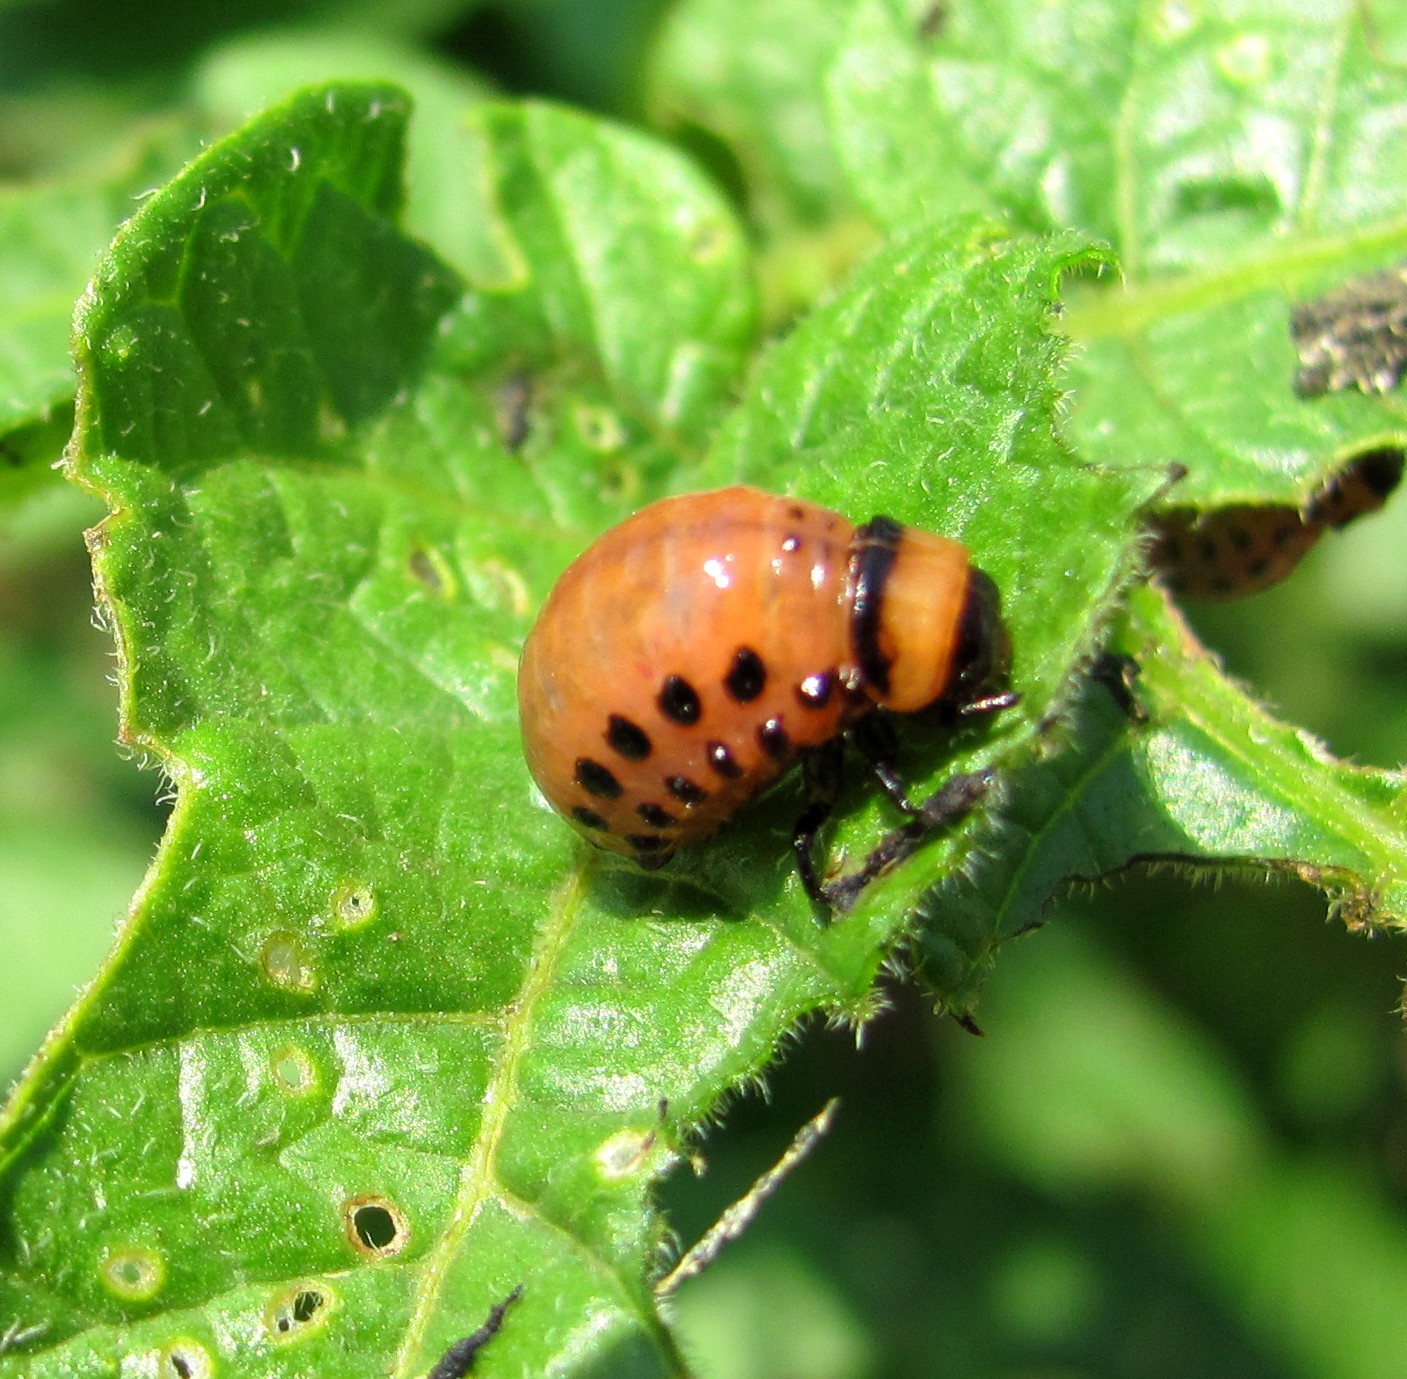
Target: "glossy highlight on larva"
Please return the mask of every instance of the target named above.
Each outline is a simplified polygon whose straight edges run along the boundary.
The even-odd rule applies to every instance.
[[[519,670],[519,709],[527,764],[547,800],[593,843],[653,868],[678,848],[704,840],[799,759],[833,741],[876,708],[905,714],[942,703],[960,711],[980,699],[1005,668],[1007,645],[995,588],[956,541],[877,517],[860,526],[821,506],[747,487],[732,487],[657,501],[598,538],[559,578],[526,641]]]

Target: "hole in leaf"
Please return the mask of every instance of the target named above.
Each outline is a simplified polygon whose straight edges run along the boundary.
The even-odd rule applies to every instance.
[[[270,1064],[274,1078],[285,1091],[295,1095],[307,1094],[316,1084],[316,1069],[310,1057],[301,1048],[290,1046],[274,1054]]]
[[[654,1129],[645,1132],[634,1130],[625,1130],[611,1136],[598,1147],[594,1156],[600,1176],[607,1179],[631,1178],[645,1163],[658,1138]]]
[[[101,1277],[110,1291],[125,1299],[137,1301],[151,1299],[159,1290],[165,1277],[165,1260],[156,1250],[143,1246],[133,1246],[108,1251],[101,1265]]]
[[[316,984],[313,968],[298,940],[293,935],[277,930],[265,942],[260,959],[265,975],[272,984],[283,989],[303,993],[312,991]]]
[[[611,463],[602,467],[600,489],[602,497],[614,501],[632,501],[640,490],[640,473],[634,465],[623,463]]]
[[[1293,381],[1295,394],[1310,400],[1331,392],[1355,389],[1365,393],[1384,393],[1398,386],[1407,363],[1404,330],[1407,326],[1407,267],[1399,263],[1393,268],[1352,278],[1319,297],[1297,303],[1291,311],[1290,330],[1300,365]]]
[[[210,1356],[203,1345],[188,1339],[183,1339],[170,1345],[162,1354],[159,1361],[159,1373],[163,1379],[210,1379],[214,1371]]]
[[[458,584],[451,566],[439,550],[431,546],[417,545],[408,553],[407,566],[410,577],[437,600],[452,601],[458,593]]]
[[[279,1293],[272,1299],[268,1309],[268,1329],[275,1337],[288,1338],[304,1333],[312,1324],[324,1320],[331,1301],[330,1294],[321,1287],[305,1283]]]
[[[378,1258],[386,1257],[400,1253],[409,1241],[409,1225],[400,1209],[386,1198],[365,1196],[352,1199],[346,1206],[347,1237],[361,1253]]]
[[[334,893],[332,901],[332,917],[339,927],[346,929],[359,928],[370,922],[376,916],[377,904],[375,892],[370,886],[348,882],[338,888]]]
[[[575,408],[574,421],[580,439],[590,450],[605,453],[617,452],[625,445],[627,438],[626,431],[619,416],[609,408],[582,404]]]

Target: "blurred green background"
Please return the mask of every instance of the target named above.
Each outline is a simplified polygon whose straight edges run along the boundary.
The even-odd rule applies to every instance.
[[[811,1026],[758,1094],[740,1099],[705,1150],[706,1174],[677,1173],[662,1197],[684,1245],[781,1152],[794,1131],[836,1092],[843,1100],[838,1126],[736,1246],[676,1299],[675,1311],[704,1379],[877,1379],[881,1376],[1007,1376],[1011,1379],[1333,1376],[1380,1379],[1407,1373],[1407,1047],[1398,1010],[1404,961],[1397,942],[1347,934],[1308,887],[1168,874],[1127,878],[1053,904],[1049,923],[1002,954],[979,1010],[983,1039],[934,1018],[914,991],[892,984],[889,1010],[863,1034]],[[0,8],[0,196],[110,163],[140,130],[219,119],[208,99],[223,55],[260,43],[271,89],[318,75],[366,75],[383,51],[390,76],[414,69],[455,99],[460,84],[546,94],[634,120],[659,0],[526,0],[489,7],[438,0],[244,5],[236,34],[226,4],[12,3]],[[96,626],[81,531],[102,514],[47,471],[55,453],[42,428],[0,456],[0,937],[16,977],[0,1010],[0,1077],[11,1080],[98,965],[161,832],[163,780],[118,750],[110,641]],[[1355,761],[1395,767],[1407,754],[1407,506],[1401,498],[1376,517],[1326,539],[1288,584],[1234,606],[1191,610],[1196,626],[1265,700]],[[23,278],[27,260],[0,237],[0,277]]]

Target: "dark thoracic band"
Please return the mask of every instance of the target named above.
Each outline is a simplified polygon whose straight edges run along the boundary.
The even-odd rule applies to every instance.
[[[885,588],[894,564],[902,531],[901,525],[886,516],[878,516],[856,530],[851,555],[852,619],[852,643],[858,665],[865,682],[885,694],[890,686],[890,661],[879,647],[879,630]]]

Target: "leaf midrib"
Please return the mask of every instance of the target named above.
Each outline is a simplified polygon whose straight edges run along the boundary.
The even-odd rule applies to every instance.
[[[516,1101],[516,1089],[521,1065],[531,1047],[534,1019],[538,1004],[553,983],[561,956],[576,925],[586,882],[585,869],[579,862],[570,868],[554,895],[547,921],[540,930],[517,1001],[508,1007],[503,1026],[503,1041],[481,1099],[482,1118],[472,1151],[460,1175],[451,1221],[434,1248],[425,1256],[402,1342],[390,1374],[396,1379],[411,1375],[446,1275],[480,1208],[496,1192],[496,1156]]]
[[[1241,256],[1226,260],[1221,267],[1205,273],[1194,273],[1143,283],[1124,283],[1121,288],[1088,288],[1070,284],[1062,326],[1076,341],[1136,337],[1156,321],[1223,305],[1261,291],[1284,293],[1324,269],[1342,268],[1347,261],[1407,253],[1407,218],[1396,218],[1348,232],[1321,237],[1301,236],[1279,240],[1265,239],[1247,244]]]

